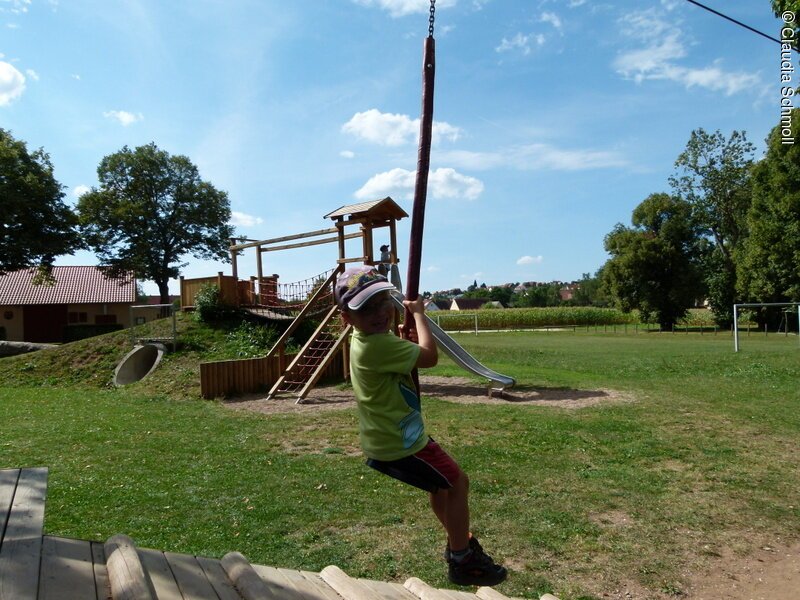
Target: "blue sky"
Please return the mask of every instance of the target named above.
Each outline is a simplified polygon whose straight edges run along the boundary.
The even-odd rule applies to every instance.
[[[71,203],[85,190],[97,184],[96,169],[104,155],[154,141],[162,150],[187,156],[199,167],[202,177],[229,194],[237,235],[261,240],[329,227],[323,216],[342,205],[390,196],[411,213],[420,111],[422,46],[428,25],[429,0],[0,0],[0,125],[33,148],[45,147]],[[619,221],[629,225],[632,209],[651,193],[669,191],[667,180],[693,129],[745,130],[761,156],[765,137],[780,116],[780,46],[682,0],[438,0],[435,29],[437,64],[434,124],[420,289],[432,291],[478,283],[572,280],[596,271],[607,259],[602,240]],[[264,270],[292,283],[334,267],[336,245],[267,254]],[[766,0],[708,0],[704,3],[777,38],[781,27]],[[186,278],[231,271],[229,265],[186,258]],[[410,218],[398,223],[398,254],[405,273]],[[59,257],[57,264],[97,264],[93,254]],[[255,275],[253,251],[240,260],[239,276]]]

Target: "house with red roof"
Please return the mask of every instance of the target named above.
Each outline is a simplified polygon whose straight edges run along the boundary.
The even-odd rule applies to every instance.
[[[97,325],[129,327],[130,323],[130,306],[136,303],[136,281],[131,272],[119,278],[108,278],[102,268],[94,266],[62,266],[52,268],[53,280],[36,284],[35,279],[36,269],[25,269],[0,275],[0,334],[4,333],[7,341],[50,342],[60,342],[71,339],[67,327]]]

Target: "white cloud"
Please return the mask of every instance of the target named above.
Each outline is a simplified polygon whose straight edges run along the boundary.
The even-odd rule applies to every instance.
[[[344,158],[351,159],[355,157],[355,153],[352,151],[348,150],[344,150],[339,153],[340,156]]]
[[[76,80],[79,81],[81,80],[81,76],[78,74],[72,74],[71,77]]]
[[[357,113],[346,123],[341,127],[341,131],[372,143],[389,146],[398,146],[418,141],[420,119],[412,120],[409,116],[401,114],[383,113],[376,109],[372,109]],[[435,143],[443,138],[449,141],[456,141],[462,133],[460,129],[445,122],[434,121],[432,128],[432,138]]]
[[[539,21],[549,23],[556,29],[560,31],[562,30],[562,23],[560,19],[557,14],[549,12],[543,12],[540,17]]]
[[[541,34],[535,34],[526,35],[518,32],[513,38],[509,39],[504,37],[499,45],[494,50],[499,53],[517,50],[521,51],[525,55],[529,55],[532,51],[531,45],[542,46],[545,42],[545,37]]]
[[[431,273],[435,273],[441,271],[441,268],[435,265],[430,265],[425,268],[425,271]]]
[[[21,14],[27,12],[32,0],[3,0],[6,6],[7,7],[0,6],[0,12],[5,12],[13,14]]]
[[[761,78],[757,73],[731,72],[723,70],[719,59],[710,66],[695,68],[682,65],[676,62],[688,56],[680,30],[661,19],[659,12],[651,9],[630,14],[621,20],[623,35],[647,43],[644,47],[624,52],[618,55],[613,62],[613,66],[617,73],[638,83],[649,80],[660,80],[673,81],[687,88],[700,87],[729,95],[755,88],[760,88]],[[669,10],[673,7],[669,2],[661,2]]]
[[[429,11],[430,5],[429,0],[352,0],[357,4],[368,7],[376,6],[381,9],[388,11],[390,15],[394,18],[416,13],[425,13]],[[437,9],[450,7],[456,5],[456,0],[439,0],[436,6]]]
[[[236,226],[249,227],[262,224],[263,220],[262,218],[235,211],[231,211],[231,217],[229,224]]]
[[[0,106],[5,106],[21,96],[25,89],[25,78],[23,74],[8,62],[0,61]]]
[[[568,5],[569,8],[574,8],[579,7],[583,5],[588,1],[586,0],[570,0],[569,4]]]
[[[483,192],[484,186],[480,180],[460,173],[451,168],[439,168],[429,173],[428,180],[428,197],[435,199],[441,199],[445,198],[474,200]],[[413,199],[416,176],[416,172],[398,168],[389,171],[375,175],[366,182],[354,195],[358,200],[369,200],[389,196],[399,199]]]
[[[504,149],[496,152],[479,152],[461,151],[441,152],[437,155],[439,159],[461,168],[475,170],[485,170],[503,167],[521,170],[540,170],[573,171],[607,168],[617,168],[626,166],[629,162],[617,152],[611,151],[584,149],[561,149],[541,142]]]
[[[83,195],[91,190],[92,189],[88,186],[82,184],[77,186],[73,189],[73,195],[75,198],[79,198]]]
[[[140,113],[135,114],[125,111],[110,110],[103,113],[104,117],[115,120],[125,127],[129,126],[144,119],[143,115]]]
[[[34,81],[39,81],[40,78],[37,72],[32,69],[26,69],[26,72],[25,72],[28,77]]]
[[[526,255],[519,258],[516,262],[517,265],[521,265],[540,264],[543,262],[543,256],[539,255],[535,256]]]

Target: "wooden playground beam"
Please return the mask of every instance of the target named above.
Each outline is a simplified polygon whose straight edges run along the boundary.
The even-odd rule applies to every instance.
[[[337,233],[337,229],[335,227],[325,229],[297,234],[258,241],[254,241],[242,244],[232,245],[229,249],[233,251],[280,242],[306,238],[318,236],[333,233]]]
[[[273,248],[259,248],[258,250],[260,253],[277,251],[318,245],[336,242],[339,241],[340,237],[336,236],[313,241],[272,247]],[[348,234],[343,236],[344,240],[362,237],[362,233],[358,232],[356,233]]]

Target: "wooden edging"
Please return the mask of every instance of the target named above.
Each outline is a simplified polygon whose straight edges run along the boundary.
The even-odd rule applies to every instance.
[[[156,594],[142,564],[134,541],[129,537],[123,534],[116,534],[107,540],[104,546],[108,578],[114,600],[156,600]]]
[[[245,600],[268,600],[276,597],[270,590],[247,559],[240,552],[230,552],[221,558],[221,564],[227,575],[230,580]]]
[[[374,593],[367,587],[357,580],[352,578],[337,566],[333,565],[329,565],[323,569],[320,573],[321,578],[340,595],[348,600],[370,600],[374,598]]]

